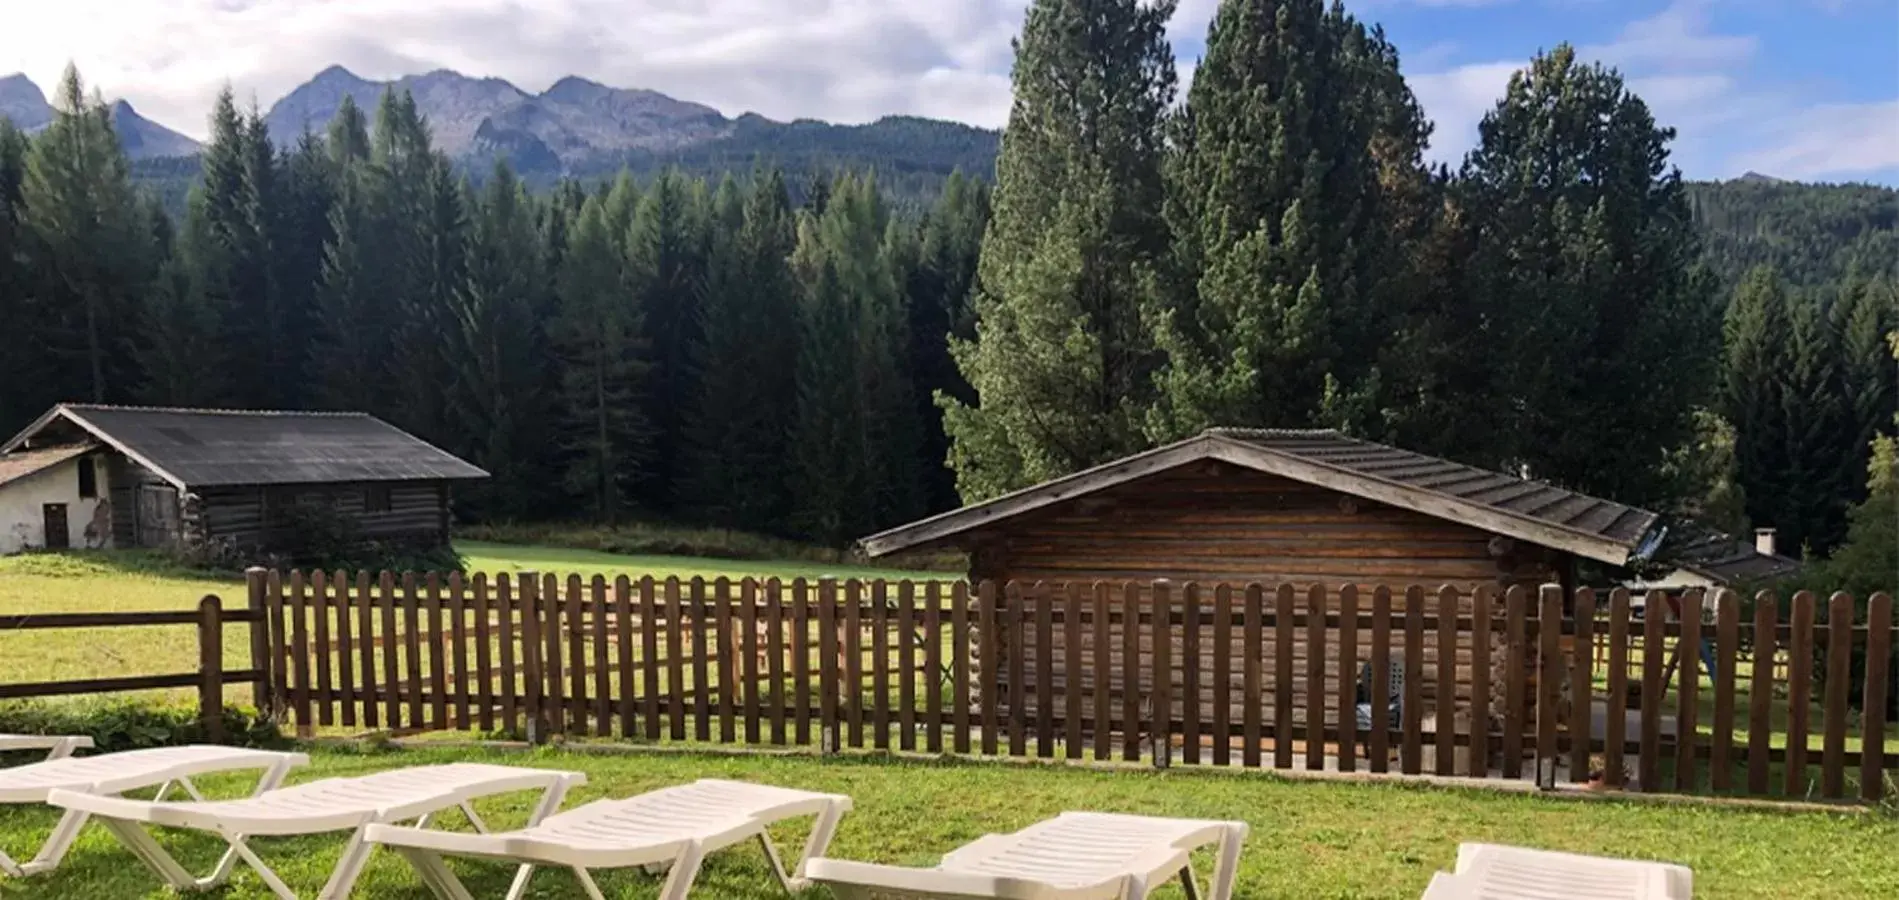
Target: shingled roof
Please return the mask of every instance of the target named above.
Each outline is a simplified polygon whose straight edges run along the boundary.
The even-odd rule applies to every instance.
[[[0,454],[0,486],[22,479],[81,455],[93,449],[96,445],[89,443],[76,443],[56,445],[11,453]]]
[[[1650,554],[1662,536],[1658,514],[1538,481],[1479,468],[1346,436],[1334,430],[1214,429],[1188,439],[863,539],[863,548],[874,557],[938,541],[1011,517],[1201,459],[1213,459],[1468,525],[1619,566]]]
[[[250,485],[472,479],[488,477],[485,471],[368,414],[184,409],[67,404],[55,407],[1,448],[1,453],[31,446],[42,433],[68,431],[57,424],[67,422],[182,488]]]

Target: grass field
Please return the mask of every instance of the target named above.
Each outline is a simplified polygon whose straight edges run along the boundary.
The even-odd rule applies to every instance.
[[[0,614],[145,611],[192,608],[205,594],[218,594],[229,609],[246,603],[242,580],[208,578],[169,566],[150,554],[123,552],[81,552],[0,557]],[[196,669],[198,649],[192,626],[157,626],[92,632],[73,630],[0,632],[0,684],[192,671]],[[770,562],[673,556],[628,556],[595,551],[476,542],[458,543],[471,573],[531,572],[689,579],[693,577],[864,578],[932,577],[926,573],[866,568],[832,563]],[[226,667],[234,669],[248,667],[248,626],[232,625],[226,630]]]
[[[1899,822],[1888,817],[1583,800],[1411,786],[1300,782],[1262,775],[1233,776],[1201,772],[1110,771],[982,763],[915,763],[874,760],[643,754],[519,753],[438,749],[381,753],[316,752],[313,765],[292,780],[355,774],[397,766],[473,760],[584,770],[591,780],[566,805],[632,793],[702,777],[732,778],[850,794],[857,802],[832,847],[831,856],[927,866],[945,851],[987,832],[1012,830],[1068,808],[1249,821],[1252,830],[1241,859],[1238,898],[1415,898],[1435,870],[1451,867],[1460,841],[1485,841],[1678,862],[1694,868],[1698,896],[1714,898],[1858,898],[1899,896],[1899,868],[1893,865]],[[169,894],[108,835],[89,828],[61,870],[37,879],[0,882],[0,897],[160,898]],[[757,845],[744,845],[709,859],[694,896],[715,900],[780,896]],[[337,835],[253,842],[294,888],[312,893],[323,883],[343,840]],[[356,896],[409,900],[428,896],[409,869],[393,854],[376,855]],[[55,818],[45,807],[0,807],[0,845],[13,855],[25,853],[50,830]],[[222,845],[200,834],[169,832],[160,838],[190,866],[208,868]],[[512,872],[490,864],[454,862],[477,896],[500,896]],[[601,880],[608,897],[653,898],[658,882],[638,874],[614,873]],[[578,899],[582,894],[563,870],[538,872],[529,896]],[[513,827],[526,815],[528,797],[478,808],[496,827]],[[268,897],[258,878],[241,869],[229,900]],[[803,823],[776,835],[781,847],[795,854],[804,834]],[[457,816],[441,819],[441,827],[462,828]],[[1181,898],[1177,885],[1155,896]]]

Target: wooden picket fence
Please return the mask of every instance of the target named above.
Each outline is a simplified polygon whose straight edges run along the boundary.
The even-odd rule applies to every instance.
[[[259,703],[302,732],[334,727],[402,732],[457,730],[548,739],[557,734],[674,742],[1147,761],[1155,765],[1260,766],[1598,783],[1605,788],[1881,801],[1899,770],[1886,713],[1894,644],[1891,597],[1793,596],[1787,622],[1767,597],[1744,622],[1739,597],[1690,593],[1674,599],[1680,614],[1633,616],[1630,593],[1515,589],[1489,597],[1441,591],[1240,585],[1100,584],[642,579],[539,575],[249,573]],[[1401,695],[1363,688],[1365,668],[1403,673]],[[1867,661],[1857,679],[1850,668],[1856,649]],[[1717,612],[1704,628],[1701,607],[1711,601]]]

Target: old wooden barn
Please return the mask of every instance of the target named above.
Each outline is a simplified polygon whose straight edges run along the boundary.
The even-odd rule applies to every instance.
[[[1441,587],[1455,589],[1460,617],[1470,617],[1476,597],[1488,598],[1481,613],[1501,620],[1504,592],[1513,585],[1577,584],[1580,564],[1624,567],[1653,553],[1666,531],[1652,512],[1535,481],[1323,431],[1215,429],[1192,438],[866,538],[862,546],[873,558],[910,550],[957,548],[969,554],[972,579],[1035,584],[1058,596],[1076,582],[1171,583],[1167,595],[1177,617],[1187,584],[1196,585],[1204,611],[1218,585],[1264,585],[1269,599],[1279,585],[1293,585],[1304,610],[1312,585],[1324,587],[1326,609],[1336,615],[1342,587],[1352,586],[1359,616],[1370,612],[1375,591],[1389,588],[1394,613],[1402,615],[1415,585],[1435,615]],[[1203,619],[1196,635],[1176,630],[1170,650],[1176,687],[1187,656],[1195,656],[1202,698],[1211,699],[1210,681],[1223,677],[1238,686],[1240,647],[1216,654],[1214,626]],[[1054,658],[1046,672],[1066,684],[1065,632],[1057,626],[1045,641],[1023,640],[1023,678],[1034,681],[1044,649]],[[1498,710],[1508,682],[1529,678],[1535,661],[1514,676],[1505,670],[1499,627],[1481,682]],[[1458,713],[1472,696],[1471,651],[1467,634],[1456,651]],[[1425,644],[1423,697],[1432,717],[1438,713],[1437,643]],[[1109,634],[1113,667],[1148,672],[1153,649],[1143,633],[1140,665],[1126,668],[1119,620]],[[1300,721],[1311,697],[1304,640],[1292,647]],[[1275,691],[1275,647],[1266,646],[1263,689]],[[1324,698],[1337,695],[1339,677],[1329,663],[1320,674]],[[1369,660],[1368,631],[1354,628],[1355,659]],[[1079,659],[1095,661],[1093,634],[1084,628]],[[1338,659],[1339,629],[1332,629],[1327,659]],[[1324,703],[1326,722],[1335,721],[1335,704]]]
[[[165,547],[220,542],[239,548],[298,554],[294,524],[302,508],[320,504],[363,538],[425,549],[448,543],[453,483],[488,477],[483,470],[368,414],[149,408],[68,404],[54,407],[0,447],[0,472],[29,470],[44,477],[0,482],[0,513],[22,521],[0,521],[0,530],[37,536],[21,548],[74,546]],[[30,502],[9,503],[9,494],[36,485]],[[82,540],[74,540],[73,526],[87,527]]]

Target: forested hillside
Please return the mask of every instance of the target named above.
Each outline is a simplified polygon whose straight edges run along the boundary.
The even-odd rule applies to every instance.
[[[1381,33],[1321,0],[1224,0],[1190,91],[1181,99],[1165,29],[1168,8],[1131,0],[1034,0],[1018,44],[1013,115],[994,156],[982,137],[897,118],[859,129],[762,123],[681,155],[623,159],[613,172],[538,184],[501,158],[470,174],[435,147],[411,95],[387,93],[372,114],[345,102],[325,131],[282,147],[259,116],[220,100],[193,188],[189,163],[141,165],[172,187],[177,216],[136,178],[102,110],[70,79],[54,122],[31,138],[0,125],[0,312],[16,349],[0,360],[0,427],[12,427],[58,400],[367,409],[477,462],[496,478],[457,502],[468,519],[667,517],[839,543],[961,502],[995,495],[1213,426],[1337,427],[1420,451],[1515,471],[1725,528],[1779,527],[1790,545],[1825,553],[1848,537],[1849,510],[1865,496],[1871,439],[1894,423],[1895,193],[1877,187],[1686,183],[1664,166],[1672,133],[1613,70],[1579,61],[1567,45],[1531,60],[1483,120],[1477,147],[1452,171],[1425,164],[1428,124]]]

